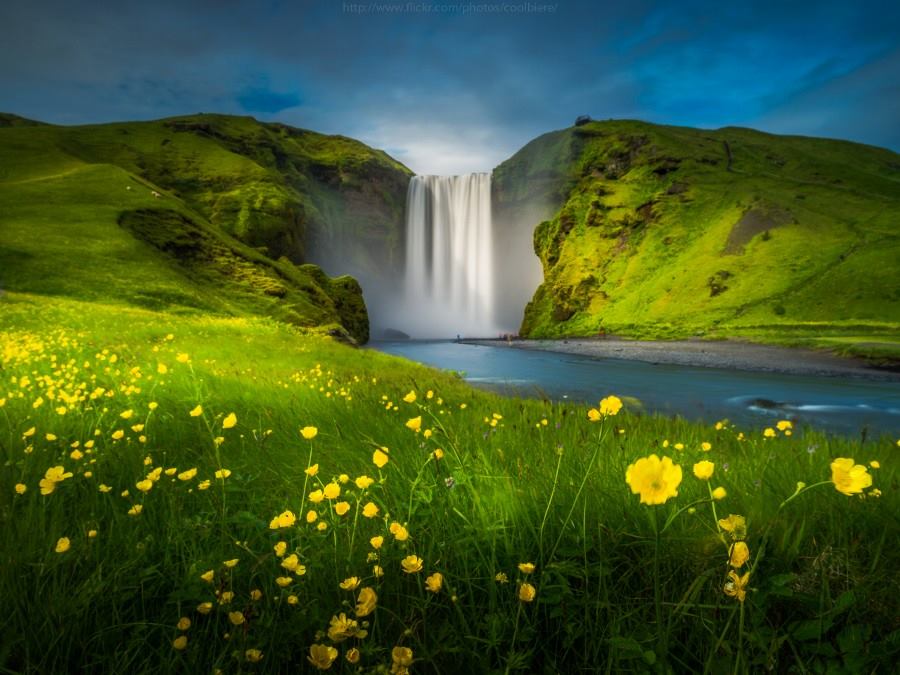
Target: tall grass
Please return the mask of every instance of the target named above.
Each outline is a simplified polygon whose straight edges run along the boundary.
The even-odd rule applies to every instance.
[[[895,438],[861,443],[801,428],[766,439],[761,432],[622,413],[592,423],[582,406],[502,398],[472,389],[456,377],[380,354],[351,349],[265,321],[190,318],[15,296],[2,301],[0,451],[4,465],[0,497],[0,598],[0,667],[5,672],[280,672],[312,668],[310,648],[337,672],[759,672],[888,672],[898,654],[898,506]],[[676,495],[658,507],[643,505],[625,482],[626,467],[651,454],[671,457],[684,473]],[[725,593],[732,540],[718,523],[732,513],[746,517],[750,575],[744,602]],[[851,498],[835,490],[829,465],[836,457],[852,457],[873,475],[874,486]],[[38,482],[57,464],[73,474],[42,496]],[[691,466],[703,459],[716,464],[709,482],[694,477]],[[378,594],[374,612],[357,607],[363,587]],[[309,501],[332,482],[341,488],[339,497]],[[404,572],[401,563],[411,555],[422,559],[421,571]],[[279,529],[273,520],[289,510],[296,523]],[[336,628],[331,621],[342,613],[359,623]],[[437,593],[425,581],[437,571],[444,579]],[[389,460],[380,469],[372,459],[382,447]],[[409,531],[405,541],[391,533],[394,522]],[[161,469],[146,493],[137,485]],[[62,536],[71,542],[67,552],[54,552]],[[379,508],[375,518],[362,514],[369,502]],[[298,431],[309,425],[318,431],[310,440]],[[363,490],[355,481],[362,475],[375,481]]]

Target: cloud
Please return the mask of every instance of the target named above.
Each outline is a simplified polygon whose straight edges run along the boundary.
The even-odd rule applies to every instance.
[[[247,114],[325,132],[348,135],[386,150],[420,173],[446,173],[490,169],[538,134],[570,125],[577,115],[639,118],[654,122],[697,126],[756,125],[770,131],[840,136],[900,149],[895,114],[900,63],[886,56],[895,45],[900,23],[900,5],[876,0],[726,3],[685,0],[676,7],[640,0],[602,3],[558,0],[555,11],[543,13],[439,13],[405,9],[395,13],[352,13],[341,0],[308,0],[300,2],[226,0],[74,3],[62,0],[0,3],[0,109],[51,122],[78,123],[149,118],[201,111]],[[419,0],[411,6],[439,3]]]

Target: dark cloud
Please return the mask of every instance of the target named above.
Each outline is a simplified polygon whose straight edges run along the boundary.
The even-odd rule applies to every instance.
[[[52,122],[68,123],[150,118],[202,110],[255,115],[322,131],[350,135],[385,149],[421,173],[488,170],[539,133],[569,125],[576,115],[641,118],[657,122],[707,127],[741,124],[784,133],[837,136],[900,149],[895,114],[900,104],[900,65],[894,51],[900,27],[899,4],[864,0],[856,2],[651,3],[644,0],[600,2],[526,0],[547,9],[530,12],[525,0],[454,2],[450,0],[342,0],[147,2],[8,0],[0,5],[0,108]]]

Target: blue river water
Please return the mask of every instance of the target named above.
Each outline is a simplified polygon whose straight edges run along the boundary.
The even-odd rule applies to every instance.
[[[869,438],[885,434],[900,439],[900,382],[870,380],[859,378],[794,375],[660,364],[620,359],[598,358],[541,351],[455,343],[451,341],[372,342],[372,348],[446,370],[462,371],[466,380],[472,384],[511,395],[595,403],[608,394],[633,397],[640,401],[644,411],[712,422],[725,419],[749,429],[771,426],[779,419],[790,419],[800,426],[809,425],[819,430],[852,436],[866,433]],[[774,402],[779,405],[772,409],[767,402]]]

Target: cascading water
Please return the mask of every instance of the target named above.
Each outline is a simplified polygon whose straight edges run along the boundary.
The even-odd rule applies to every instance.
[[[416,176],[411,179],[407,195],[405,286],[405,316],[402,323],[408,326],[413,337],[492,336],[496,334],[494,319],[494,259],[491,214],[491,178],[489,173],[476,173],[458,176]]]

